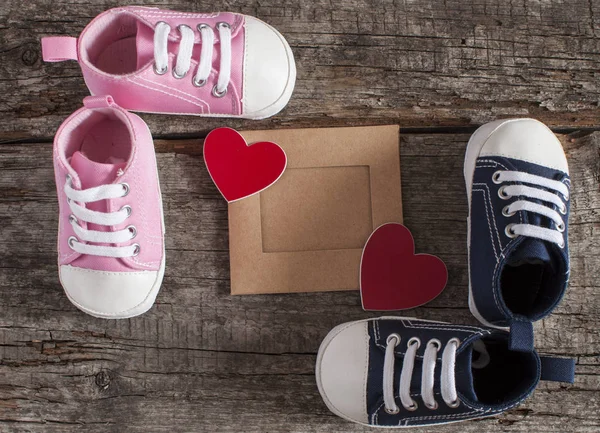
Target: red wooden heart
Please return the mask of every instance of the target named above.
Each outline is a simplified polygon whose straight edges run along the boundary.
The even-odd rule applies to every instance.
[[[409,309],[425,304],[437,297],[443,290],[447,282],[447,269],[442,260],[435,256],[427,254],[415,254],[413,237],[410,232],[405,226],[395,223],[389,223],[381,226],[372,233],[363,250],[360,273],[360,286],[363,309],[368,310],[387,311]]]
[[[204,159],[209,173],[213,181],[225,199],[229,202],[233,202],[260,192],[270,186],[278,180],[285,170],[287,163],[286,155],[282,148],[273,142],[259,142],[248,145],[243,137],[236,130],[229,128],[217,128],[209,133],[204,142]]]

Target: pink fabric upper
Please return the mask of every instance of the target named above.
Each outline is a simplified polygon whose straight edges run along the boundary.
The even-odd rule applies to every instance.
[[[59,207],[58,254],[59,264],[104,271],[133,271],[146,270],[155,271],[159,269],[163,258],[164,250],[162,206],[153,141],[146,124],[137,116],[126,111],[114,103],[111,97],[89,97],[84,100],[84,107],[72,114],[60,127],[55,137],[53,155]],[[70,248],[68,241],[71,236],[76,236],[69,220],[71,212],[64,189],[67,175],[71,176],[73,189],[86,189],[100,185],[126,183],[130,186],[129,194],[120,198],[88,203],[87,208],[103,212],[116,212],[126,205],[131,207],[132,213],[123,224],[111,227],[94,225],[79,221],[82,227],[93,230],[121,230],[131,225],[136,226],[137,234],[131,241],[113,246],[124,246],[136,243],[141,246],[138,256],[123,258],[114,258],[80,254]],[[104,155],[111,155],[106,161],[96,161]],[[112,122],[107,128],[102,122]]]
[[[76,58],[79,62],[87,85],[93,95],[111,95],[121,107],[135,111],[183,114],[240,115],[242,111],[244,48],[245,44],[244,15],[232,13],[211,13],[207,14],[185,13],[138,6],[130,6],[111,9],[99,15],[84,29],[77,42]],[[232,38],[232,66],[230,82],[225,97],[218,98],[212,95],[212,90],[218,79],[220,43],[216,24],[224,21],[231,26]],[[192,79],[197,69],[200,57],[201,39],[196,25],[206,23],[214,30],[215,42],[211,75],[206,85],[199,87],[193,86]],[[182,79],[175,78],[171,72],[175,66],[178,47],[181,37],[177,27],[183,24],[188,25],[196,33],[196,42],[190,72]],[[154,72],[153,45],[154,26],[161,21],[171,25],[169,49],[170,71],[162,76]],[[44,59],[48,61],[60,61],[74,57],[73,43],[66,38],[47,38],[43,42]],[[110,64],[107,69],[103,63]]]

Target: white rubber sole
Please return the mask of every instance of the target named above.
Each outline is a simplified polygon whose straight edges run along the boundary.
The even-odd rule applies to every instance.
[[[157,277],[151,289],[145,299],[141,303],[130,309],[114,314],[104,314],[94,310],[91,310],[77,303],[74,299],[70,297],[67,291],[65,290],[67,297],[74,306],[85,313],[94,317],[104,319],[125,319],[138,316],[148,311],[153,305],[160,290],[165,270],[165,255],[163,250],[163,257],[161,265],[158,271]]]
[[[344,329],[348,326],[358,323],[368,322],[374,319],[370,318],[341,324],[333,328],[327,335],[322,342],[318,351],[315,372],[317,387],[322,398],[328,409],[333,413],[343,419],[353,423],[368,427],[379,429],[398,429],[424,427],[430,425],[440,425],[453,423],[457,422],[468,421],[470,418],[453,421],[446,421],[440,424],[433,423],[431,424],[407,425],[385,426],[373,425],[352,419],[340,412],[328,399],[323,389],[321,378],[321,365],[323,356],[326,349],[332,340]],[[447,323],[433,320],[418,319],[413,317],[389,316],[382,316],[376,319],[399,320],[418,320],[426,322],[439,323]],[[486,416],[487,417],[495,416],[495,414]],[[486,417],[478,417],[478,419]]]
[[[287,41],[280,32],[268,24],[263,22],[267,26],[277,34],[285,48],[290,68],[285,88],[281,96],[272,104],[258,111],[248,113],[244,113],[238,117],[253,120],[258,120],[267,118],[275,115],[285,108],[291,98],[295,85],[297,73],[294,56],[290,46]]]
[[[321,364],[324,353],[327,347],[330,343],[339,333],[344,327],[357,322],[348,322],[336,326],[329,332],[321,343],[318,351],[315,369],[315,376],[318,389],[323,400],[329,410],[336,415],[348,421],[368,426],[368,424],[352,419],[339,412],[328,399],[324,391],[321,379]],[[367,321],[366,319],[358,322]]]
[[[474,317],[484,325],[498,329],[509,329],[504,327],[500,327],[492,324],[483,318],[476,306],[472,292],[470,258],[471,225],[470,221],[471,211],[471,199],[473,178],[477,159],[487,139],[495,129],[504,123],[520,119],[504,119],[485,124],[477,129],[469,139],[466,150],[463,170],[468,200],[467,235],[468,267],[469,289],[468,305],[470,310]]]
[[[324,339],[319,347],[315,369],[315,374],[317,386],[320,394],[324,402],[330,411],[341,418],[354,423],[368,427],[383,429],[413,427],[411,426],[383,426],[371,425],[348,417],[337,409],[328,399],[324,391],[321,379],[321,365],[325,350],[334,338],[345,328],[354,324],[367,322],[374,319],[363,319],[355,321],[343,323],[333,328]],[[391,319],[398,320],[407,319],[405,320],[416,319],[411,317],[404,317],[384,316],[380,319]]]

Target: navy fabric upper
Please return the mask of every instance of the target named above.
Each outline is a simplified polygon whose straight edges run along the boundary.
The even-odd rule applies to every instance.
[[[512,352],[507,349],[509,335],[504,331],[490,328],[434,322],[410,318],[383,318],[368,320],[369,346],[369,358],[366,403],[370,426],[411,426],[437,424],[489,416],[497,414],[517,405],[532,393],[540,379],[573,382],[574,359],[541,358],[535,353]],[[453,337],[461,340],[456,355],[455,378],[460,405],[454,408],[447,406],[440,395],[442,350]],[[401,410],[396,414],[390,414],[385,411],[383,396],[383,380],[384,360],[388,337],[395,332],[402,339],[395,349],[394,396]],[[441,342],[434,373],[434,393],[439,408],[433,410],[426,407],[421,396],[422,363],[427,342],[434,338]],[[411,396],[418,406],[416,410],[410,411],[400,406],[399,383],[408,341],[413,337],[418,337],[422,345],[418,348],[410,386]],[[474,342],[482,339],[488,343],[499,343],[500,351],[492,354],[497,365],[504,365],[503,372],[493,368],[488,375],[476,376],[475,372],[484,370],[472,369],[471,361]],[[503,382],[509,382],[512,377],[517,377],[509,387],[514,385],[514,389],[500,396],[497,401],[485,403],[475,394],[474,380],[478,380],[478,390],[483,394],[494,397]],[[501,375],[508,375],[508,380]]]
[[[387,425],[402,426],[435,424],[493,415],[519,403],[520,400],[511,401],[502,406],[490,407],[477,403],[471,380],[470,364],[471,356],[470,350],[462,356],[463,352],[470,348],[470,343],[484,336],[503,332],[485,328],[462,325],[456,325],[412,319],[396,320],[381,318],[369,322],[370,345],[369,350],[369,368],[367,386],[367,411],[370,425]],[[417,360],[422,361],[427,343],[430,339],[437,338],[441,343],[443,349],[451,338],[458,338],[461,342],[457,355],[456,382],[461,404],[454,409],[444,403],[440,394],[441,359],[442,351],[438,352],[438,358],[435,369],[434,393],[439,406],[437,410],[427,409],[421,397],[422,362],[415,362],[411,385],[411,395],[418,405],[417,411],[409,411],[402,408],[397,415],[388,414],[385,410],[383,398],[383,372],[386,341],[389,335],[394,333],[400,334],[402,340],[395,350],[396,356],[399,361],[395,363],[395,378],[399,380],[402,367],[402,359],[406,351],[408,339],[418,337],[422,343],[417,352]],[[399,390],[395,385],[395,397],[399,402]]]
[[[531,350],[533,343],[531,322],[542,318],[549,314],[560,301],[566,289],[569,277],[568,230],[569,201],[566,201],[567,211],[565,215],[561,215],[566,228],[564,233],[565,241],[564,249],[553,243],[523,236],[509,237],[504,231],[509,223],[538,225],[548,228],[555,228],[554,223],[542,216],[522,210],[509,218],[502,213],[503,208],[519,198],[513,196],[507,200],[498,195],[499,188],[510,183],[495,184],[492,179],[494,173],[499,170],[519,171],[560,181],[570,188],[570,179],[566,173],[524,161],[501,157],[480,157],[477,161],[472,186],[470,224],[470,253],[469,257],[471,293],[478,311],[488,323],[499,326],[510,326],[514,324],[516,345]],[[535,262],[546,264],[546,272],[551,269],[551,278],[545,275],[546,286],[542,294],[531,293],[534,286],[538,285],[534,275],[524,279],[506,278],[507,266]],[[529,297],[534,306],[529,312],[513,312],[507,305],[508,300],[503,297],[502,283],[516,285],[512,289],[516,297]]]

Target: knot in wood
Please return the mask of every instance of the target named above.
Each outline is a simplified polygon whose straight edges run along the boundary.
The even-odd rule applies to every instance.
[[[36,64],[39,58],[38,50],[28,46],[24,51],[22,55],[22,59],[23,63],[27,66],[32,66]]]
[[[111,378],[109,372],[105,370],[103,370],[96,374],[95,378],[95,382],[98,387],[102,389],[107,389],[111,381]]]

